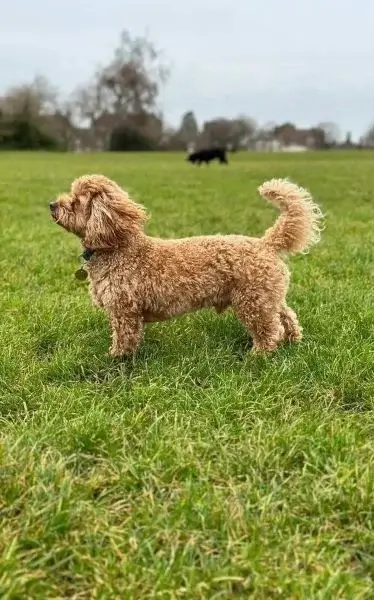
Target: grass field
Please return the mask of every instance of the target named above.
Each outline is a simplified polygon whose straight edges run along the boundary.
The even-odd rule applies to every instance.
[[[233,155],[229,167],[192,168],[178,155],[90,155],[0,154],[1,301],[0,396],[0,598],[5,599],[205,599],[252,598],[317,599],[361,599],[374,597],[374,249],[374,154],[323,154],[304,155]],[[167,323],[149,326],[141,349],[133,361],[121,363],[108,358],[109,330],[105,315],[91,305],[85,285],[73,279],[81,251],[77,240],[51,223],[47,203],[78,174],[100,171],[116,180],[152,211],[148,232],[164,236],[235,232],[259,235],[278,214],[256,195],[256,188],[266,177],[287,176],[310,189],[327,216],[322,242],[308,255],[291,258],[292,278],[289,302],[297,311],[306,336],[301,345],[285,347],[269,358],[251,356],[245,331],[230,313],[220,317],[213,312],[202,312]]]

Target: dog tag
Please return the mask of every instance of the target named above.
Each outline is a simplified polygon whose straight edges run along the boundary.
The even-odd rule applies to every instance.
[[[88,274],[86,270],[82,267],[75,272],[75,278],[81,281],[85,280],[88,276]]]

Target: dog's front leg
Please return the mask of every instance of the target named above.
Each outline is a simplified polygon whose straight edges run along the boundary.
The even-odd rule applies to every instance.
[[[109,354],[114,357],[118,357],[126,355],[133,354],[139,345],[142,337],[143,327],[143,319],[141,315],[137,314],[114,314],[109,314],[112,327],[112,344],[109,351]]]

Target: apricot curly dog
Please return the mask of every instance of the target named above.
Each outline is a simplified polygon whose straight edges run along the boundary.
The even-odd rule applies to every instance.
[[[174,239],[161,239],[147,236],[143,229],[147,216],[144,208],[129,198],[128,194],[115,183],[102,175],[86,175],[74,180],[70,193],[61,195],[50,207],[53,218],[58,224],[81,238],[93,302],[108,313],[113,332],[110,353],[113,357],[134,353],[140,342],[145,323],[165,320],[198,309],[212,307],[219,313],[230,306],[247,329],[252,333],[254,350],[258,352],[274,351],[282,341],[296,342],[301,339],[301,330],[295,312],[286,305],[286,295],[289,282],[289,271],[281,257],[283,253],[301,252],[319,241],[321,212],[307,191],[286,180],[276,179],[265,182],[259,189],[259,194],[281,209],[281,214],[273,226],[267,230],[262,238],[254,238],[238,235],[221,235]]]

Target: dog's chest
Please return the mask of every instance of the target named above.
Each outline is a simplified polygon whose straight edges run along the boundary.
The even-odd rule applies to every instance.
[[[118,291],[118,287],[115,276],[113,279],[113,274],[109,272],[99,274],[90,272],[89,274],[90,282],[90,293],[93,301],[98,307],[104,308],[113,303],[113,300],[116,295],[116,287]]]
[[[95,305],[105,309],[117,303],[120,298],[123,303],[131,293],[128,292],[131,287],[129,284],[129,275],[125,270],[120,273],[108,269],[105,273],[100,273],[100,277],[97,273],[89,273],[90,285],[90,295]]]
[[[104,308],[108,301],[111,295],[110,290],[110,286],[105,280],[100,282],[90,281],[90,293],[92,300],[94,304],[102,308]]]

